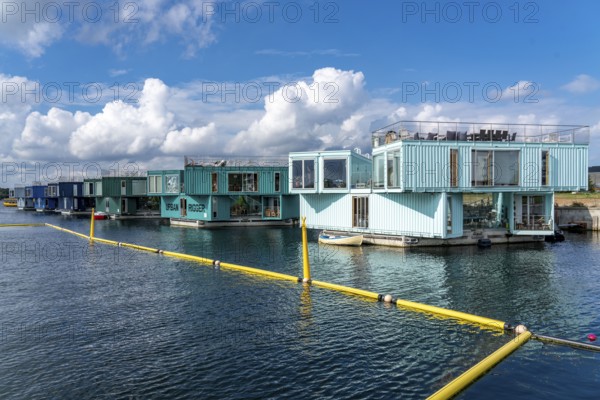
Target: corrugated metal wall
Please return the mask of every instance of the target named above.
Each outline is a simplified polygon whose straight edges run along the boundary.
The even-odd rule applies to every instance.
[[[180,204],[180,200],[181,196],[161,196],[160,200],[161,208],[161,217],[172,218],[179,218],[181,215]]]
[[[288,171],[288,167],[214,167],[216,168],[208,167],[191,166],[186,168],[184,174],[185,188],[186,194],[230,194],[228,190],[228,173],[258,173],[258,192],[233,192],[232,194],[237,194],[244,193],[260,195],[262,194],[266,195],[285,194],[289,192]],[[280,191],[275,192],[275,172],[280,172]],[[212,173],[217,173],[217,192],[212,191]]]
[[[446,222],[445,197],[445,193],[390,193],[386,194],[369,194],[369,229],[352,228],[352,194],[305,194],[300,197],[300,216],[307,216],[307,225],[312,228],[321,229],[335,229],[376,233],[426,237],[444,237],[446,233]],[[455,223],[459,224],[457,235],[462,233],[462,199],[459,194],[452,198],[455,211]]]
[[[389,193],[387,194],[374,194],[370,196],[370,207],[369,230],[373,232],[390,233],[412,236],[435,237],[441,237],[445,235],[446,215],[444,207],[445,203],[442,199],[445,194],[441,193]]]
[[[352,229],[352,212],[351,195],[347,194],[305,194],[300,200],[300,217],[306,216],[307,225],[325,227],[339,229]]]
[[[499,142],[494,144],[465,142],[447,142],[425,141],[415,142],[408,141],[394,143],[389,151],[400,151],[401,181],[398,188],[390,188],[389,191],[490,191],[503,190],[518,191],[539,190],[575,190],[587,188],[588,164],[588,146],[552,143],[516,143]],[[518,165],[520,186],[499,186],[477,187],[471,186],[472,174],[472,149],[484,151],[518,150],[520,153]],[[458,149],[459,181],[458,187],[450,188],[450,149]],[[542,150],[548,150],[550,154],[550,180],[548,186],[541,186],[542,160]],[[378,148],[375,157],[386,148]]]

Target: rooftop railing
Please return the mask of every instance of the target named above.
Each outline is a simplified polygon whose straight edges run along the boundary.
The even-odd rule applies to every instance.
[[[184,166],[217,167],[286,167],[289,165],[289,161],[288,157],[258,156],[253,157],[251,156],[240,157],[224,156],[212,156],[204,157],[184,156]]]
[[[489,123],[463,122],[413,121],[399,121],[372,132],[372,143],[374,148],[397,141],[410,140],[452,141],[489,142],[543,143],[558,143],[589,144],[590,133],[589,126],[579,125],[556,125]]]

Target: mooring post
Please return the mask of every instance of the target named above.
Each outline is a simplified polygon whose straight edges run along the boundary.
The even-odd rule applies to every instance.
[[[308,250],[308,242],[307,235],[306,222],[305,224],[306,217],[302,217],[302,239],[303,261],[303,283],[310,283],[311,281],[310,266]]]
[[[89,234],[90,240],[93,240],[94,236],[94,216],[95,210],[96,209],[92,208],[90,220],[90,232]]]

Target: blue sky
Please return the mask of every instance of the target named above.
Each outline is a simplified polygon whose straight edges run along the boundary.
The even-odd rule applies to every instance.
[[[600,7],[597,1],[580,1],[573,5],[535,1],[414,2],[410,1],[252,1],[230,2],[141,0],[103,1],[96,0],[64,1],[38,0],[28,2],[0,1],[0,81],[3,96],[0,105],[0,156],[4,163],[61,162],[136,163],[140,168],[181,167],[183,155],[235,154],[239,155],[286,154],[290,151],[346,147],[369,151],[370,129],[401,119],[416,119],[493,122],[582,124],[591,126],[590,165],[600,164],[595,138],[600,134],[600,43],[596,22]]]

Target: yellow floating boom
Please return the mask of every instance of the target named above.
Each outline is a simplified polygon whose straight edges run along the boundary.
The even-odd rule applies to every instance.
[[[447,385],[429,397],[428,400],[448,399],[454,396],[471,384],[505,358],[530,339],[532,335],[529,331],[522,333],[471,368],[462,374]]]

